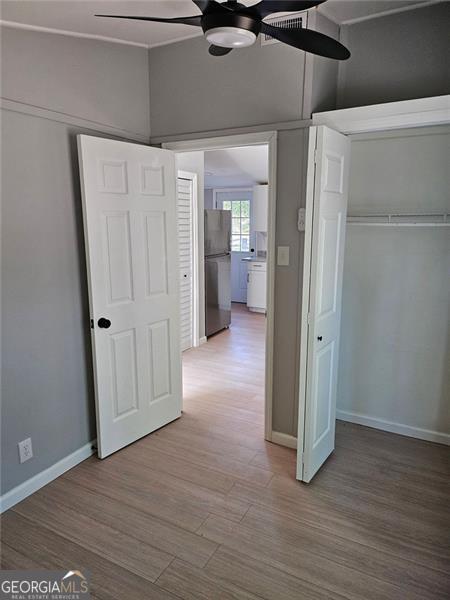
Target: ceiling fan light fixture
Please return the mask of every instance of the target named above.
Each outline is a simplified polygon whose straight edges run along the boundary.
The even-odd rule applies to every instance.
[[[207,42],[216,46],[227,48],[237,48],[248,47],[255,43],[257,37],[255,33],[249,30],[237,27],[223,26],[220,26],[209,29],[206,33]]]

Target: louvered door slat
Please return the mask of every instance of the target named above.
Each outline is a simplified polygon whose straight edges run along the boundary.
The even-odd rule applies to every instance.
[[[193,343],[193,321],[192,274],[193,270],[192,266],[193,246],[192,224],[193,206],[193,181],[186,179],[178,178],[177,183],[178,229],[179,253],[180,285],[180,319],[181,347],[182,351],[186,350],[192,347]]]

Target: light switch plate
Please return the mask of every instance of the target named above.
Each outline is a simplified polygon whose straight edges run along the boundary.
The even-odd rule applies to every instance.
[[[277,253],[277,265],[280,266],[289,266],[289,246],[278,246]]]
[[[305,208],[301,208],[299,209],[298,210],[298,229],[300,232],[304,232],[306,227],[306,219],[305,221],[306,214],[306,210]]]

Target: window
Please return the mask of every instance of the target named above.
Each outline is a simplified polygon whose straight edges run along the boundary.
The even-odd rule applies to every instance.
[[[222,206],[224,210],[230,210],[232,214],[232,236],[231,249],[235,252],[249,252],[250,248],[250,200],[227,200],[223,202]]]

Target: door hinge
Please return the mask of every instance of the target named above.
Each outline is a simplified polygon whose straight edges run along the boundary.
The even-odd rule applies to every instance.
[[[93,329],[94,329],[94,320],[92,319],[90,319],[90,328]]]
[[[315,149],[314,152],[314,164],[317,164],[317,149]]]

